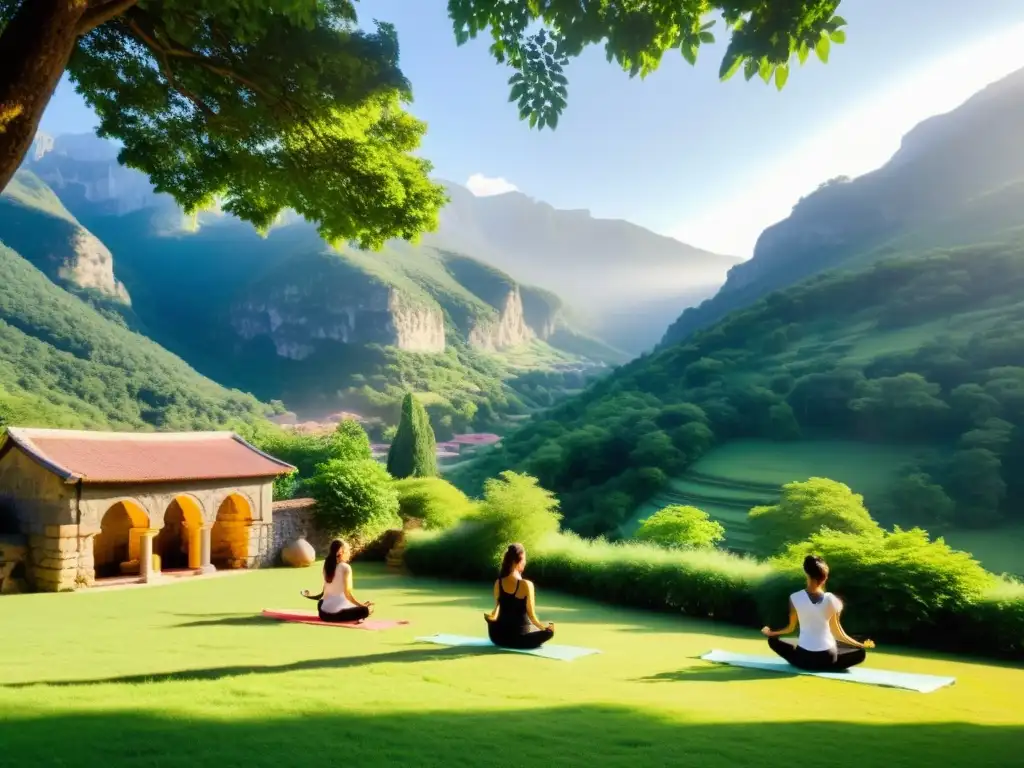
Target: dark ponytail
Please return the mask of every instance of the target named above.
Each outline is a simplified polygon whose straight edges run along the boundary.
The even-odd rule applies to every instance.
[[[818,584],[822,583],[829,577],[829,567],[825,560],[819,556],[815,555],[808,555],[804,561],[803,567],[805,574]]]
[[[499,578],[504,578],[511,575],[516,565],[524,559],[525,555],[525,549],[522,544],[514,543],[509,545],[503,557],[499,574]]]
[[[338,554],[344,548],[345,544],[342,540],[335,540],[331,543],[328,554],[325,559],[323,569],[324,580],[327,584],[332,582],[338,565]]]

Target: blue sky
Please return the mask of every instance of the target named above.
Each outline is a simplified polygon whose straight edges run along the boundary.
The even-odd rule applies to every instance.
[[[795,71],[781,93],[757,80],[748,83],[740,76],[725,84],[716,80],[723,44],[703,49],[695,68],[673,53],[647,80],[633,79],[605,61],[602,49],[591,50],[570,65],[570,105],[556,132],[530,131],[507,101],[508,70],[489,59],[486,39],[456,47],[443,0],[362,0],[357,5],[364,25],[376,18],[396,24],[402,48],[402,65],[414,88],[413,112],[429,123],[422,153],[433,161],[436,175],[490,192],[509,185],[561,208],[587,208],[597,217],[622,218],[703,247],[748,257],[762,228],[785,216],[798,197],[839,172],[855,176],[880,165],[898,146],[900,136],[921,119],[952,108],[986,84],[1024,65],[1024,0],[844,0],[839,11],[849,22],[847,44],[835,48],[828,66],[813,60]],[[57,133],[89,130],[95,119],[68,84],[62,83],[42,122],[44,131]]]

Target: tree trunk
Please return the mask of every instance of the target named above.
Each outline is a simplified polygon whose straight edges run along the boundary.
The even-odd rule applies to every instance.
[[[0,36],[0,192],[7,186],[32,144],[41,118],[67,65],[77,40],[79,25],[88,8],[88,0],[22,0],[21,6]]]

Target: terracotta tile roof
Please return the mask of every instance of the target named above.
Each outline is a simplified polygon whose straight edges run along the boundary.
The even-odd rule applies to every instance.
[[[40,464],[69,483],[125,483],[270,478],[292,471],[293,467],[262,452],[231,432],[155,433],[129,433],[9,428],[6,449],[14,444]],[[0,448],[0,455],[7,451]]]

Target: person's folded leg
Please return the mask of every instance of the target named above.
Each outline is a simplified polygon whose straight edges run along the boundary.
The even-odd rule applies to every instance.
[[[334,623],[350,623],[365,620],[370,614],[370,609],[362,605],[350,608],[344,609],[335,613],[327,613],[318,607],[318,613],[321,620],[325,622]]]
[[[548,629],[525,633],[504,631],[494,622],[488,621],[488,635],[491,642],[498,646],[518,650],[528,650],[538,648],[555,636],[553,630]]]
[[[795,643],[776,637],[768,637],[768,644],[772,651],[789,663],[796,665],[795,660],[798,649]]]
[[[864,649],[846,645],[840,645],[837,650],[837,657],[833,668],[838,671],[849,669],[864,662],[866,658],[866,652]]]

